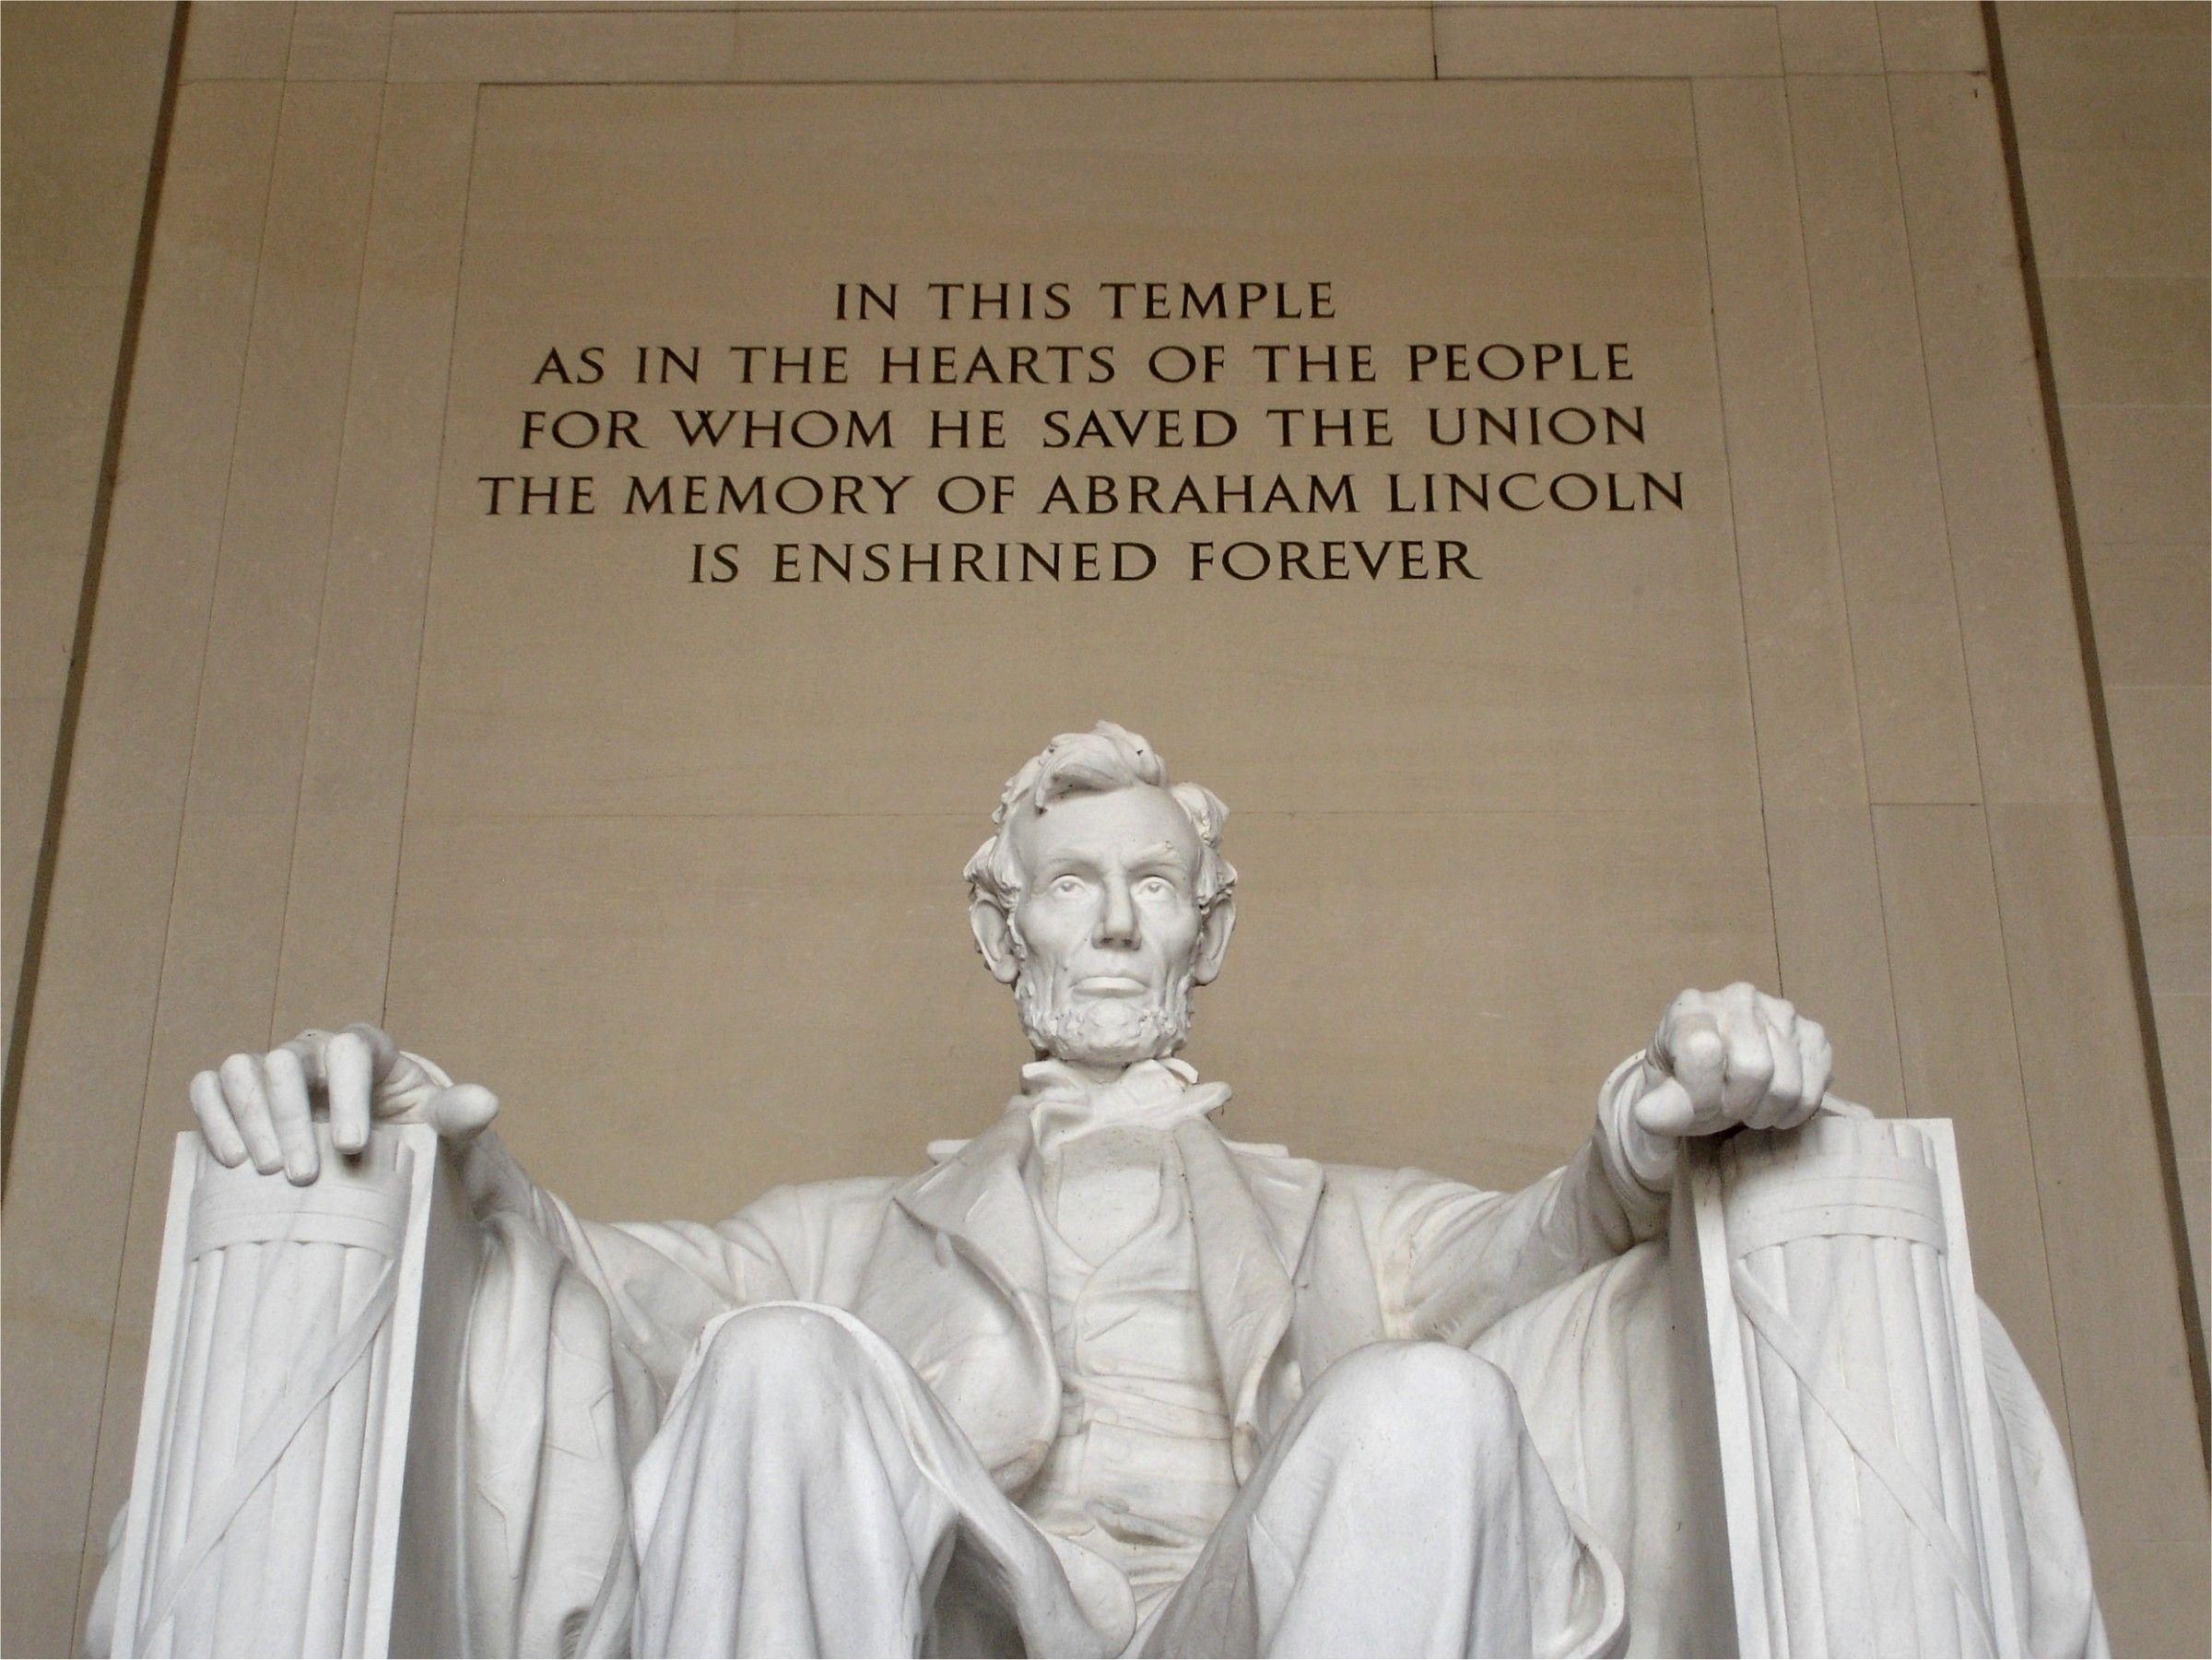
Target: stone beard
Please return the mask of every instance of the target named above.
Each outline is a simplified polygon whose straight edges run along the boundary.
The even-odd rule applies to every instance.
[[[1187,971],[1158,992],[1120,999],[1071,999],[1059,977],[1026,951],[1014,990],[1024,1035],[1038,1053],[1065,1062],[1125,1065],[1171,1056],[1186,1043],[1191,1023],[1193,978]]]

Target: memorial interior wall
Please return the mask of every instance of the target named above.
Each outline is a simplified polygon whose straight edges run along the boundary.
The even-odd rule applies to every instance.
[[[39,870],[91,546],[98,537],[112,427],[178,7],[170,4],[9,6],[0,10],[0,162],[9,247],[6,277],[0,484],[6,504],[6,559],[0,561],[0,1005],[13,1013]]]
[[[2212,1083],[2207,961],[2212,932],[2212,843],[2207,842],[2207,798],[2212,795],[2207,579],[2212,564],[2204,458],[2207,452],[2207,168],[2212,166],[2207,7],[2198,5],[2006,5],[1997,7],[2025,216],[2032,236],[2047,346],[2127,866],[2185,1217],[2201,1322],[2212,1294],[2206,1213],[2212,1211]]]
[[[1969,6],[479,12],[410,6],[193,7],[45,924],[7,1185],[7,1650],[65,1646],[127,1479],[168,1160],[191,1071],[306,1026],[367,1016],[505,1100],[504,1133],[538,1178],[593,1214],[720,1216],[772,1182],[912,1166],[926,1140],[985,1123],[1021,1058],[1010,1012],[967,945],[958,875],[1004,773],[1053,730],[1121,719],[1230,802],[1242,917],[1226,976],[1202,996],[1192,1059],[1236,1086],[1230,1131],[1320,1157],[1420,1164],[1500,1187],[1533,1179],[1586,1135],[1596,1084],[1681,986],[1753,978],[1828,1022],[1856,1100],[1958,1120],[1979,1277],[2067,1432],[2114,1638],[2126,1650],[2205,1646],[2205,1475],[2164,1166],[1980,11]],[[866,544],[1092,540],[1104,580],[1046,582],[865,581]],[[1359,511],[1137,512],[1133,474],[1349,478]],[[888,414],[900,441],[743,451],[688,441],[670,407]],[[680,514],[687,479],[854,478],[897,512]],[[1111,442],[1049,448],[1050,411],[1182,409],[1184,444]],[[1148,282],[1255,281],[1261,315],[1148,318]],[[739,345],[845,348],[853,380],[748,385]],[[1025,341],[1108,349],[1114,383],[1019,379],[1007,350]],[[1452,407],[1543,422],[1476,462],[1430,423]],[[1387,409],[1393,443],[1338,444],[1321,409]],[[1006,281],[1064,317],[1001,319],[970,285]],[[1497,495],[1425,512],[1421,493],[1455,473]],[[996,516],[940,492],[1005,476],[1011,500]],[[1450,382],[1452,343],[1524,354]],[[932,412],[965,412],[971,448],[927,444]],[[1394,539],[1374,575],[1324,537]],[[1199,450],[1198,407],[1227,411],[1238,438]],[[1117,540],[1153,558],[1142,580],[1112,581]],[[1549,511],[1514,508],[1509,470],[1542,483]],[[1552,425],[1562,406],[1593,410],[1598,444]],[[1111,510],[1077,512],[1094,475],[1120,480]],[[1299,346],[1348,348],[1296,383]]]

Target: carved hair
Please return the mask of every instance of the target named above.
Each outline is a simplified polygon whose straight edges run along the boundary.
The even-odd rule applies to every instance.
[[[1228,808],[1211,791],[1193,783],[1170,786],[1164,760],[1146,739],[1107,721],[1088,732],[1060,735],[1020,768],[1006,783],[992,820],[996,829],[967,864],[964,875],[973,896],[989,900],[1010,917],[1020,901],[1026,880],[1010,830],[1018,812],[1041,813],[1054,801],[1072,795],[1106,793],[1140,784],[1165,788],[1198,834],[1203,852],[1194,882],[1196,901],[1203,912],[1231,894],[1237,874],[1219,851]]]

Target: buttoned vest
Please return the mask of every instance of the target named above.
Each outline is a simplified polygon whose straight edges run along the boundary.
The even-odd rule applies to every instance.
[[[1039,1525],[1104,1555],[1128,1576],[1141,1613],[1180,1581],[1238,1489],[1231,1454],[1231,1420],[1200,1295],[1189,1185],[1173,1140],[1161,1137],[1158,1201],[1152,1219],[1096,1265],[1082,1257],[1039,1206],[1053,1345],[1062,1387],[1062,1408],[1055,1442],[1021,1502]]]

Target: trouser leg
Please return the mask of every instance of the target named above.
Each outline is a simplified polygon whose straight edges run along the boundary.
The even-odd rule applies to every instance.
[[[879,1359],[828,1312],[777,1304],[741,1312],[724,1320],[701,1342],[633,1479],[633,1523],[639,1571],[635,1651],[647,1655],[912,1654],[918,1652],[935,1584],[951,1548],[958,1512],[948,1497],[924,1477],[887,1392]]]
[[[842,1310],[782,1302],[742,1310],[709,1325],[677,1384],[659,1431],[640,1460],[631,1482],[633,1546],[639,1577],[632,1651],[639,1655],[916,1654],[934,1633],[963,1645],[976,1633],[1016,1631],[1030,1652],[1077,1655],[1118,1651],[1130,1627],[1128,1586],[1104,1563],[1047,1538],[1008,1501],[927,1385],[881,1337]]]
[[[1590,1653],[1608,1642],[1618,1626],[1618,1578],[1601,1550],[1580,1537],[1529,1439],[1510,1383],[1493,1366],[1441,1343],[1387,1343],[1359,1349],[1330,1369],[1310,1391],[1214,1535],[1185,1583],[1163,1611],[1144,1648],[1150,1654],[1461,1655]]]

